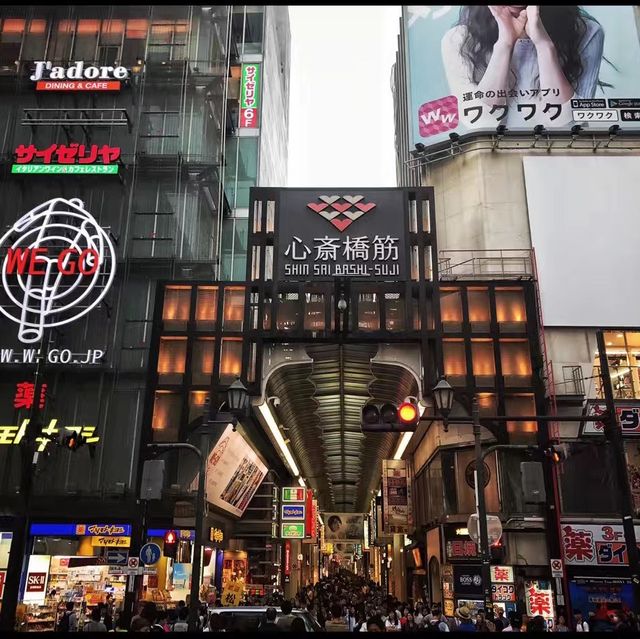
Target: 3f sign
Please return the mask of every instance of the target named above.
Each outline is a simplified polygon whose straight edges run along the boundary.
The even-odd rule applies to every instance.
[[[45,328],[59,326],[72,322],[88,313],[97,306],[107,293],[115,277],[115,250],[108,235],[78,199],[55,198],[40,205],[20,218],[0,240],[1,279],[0,296],[0,313],[19,325],[18,336],[23,343],[35,343],[41,339]]]

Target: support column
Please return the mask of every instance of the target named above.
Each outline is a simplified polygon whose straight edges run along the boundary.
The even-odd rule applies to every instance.
[[[406,601],[406,573],[404,553],[404,535],[400,534],[393,534],[393,554],[392,569],[390,577],[391,586],[390,590],[397,599],[401,601]]]

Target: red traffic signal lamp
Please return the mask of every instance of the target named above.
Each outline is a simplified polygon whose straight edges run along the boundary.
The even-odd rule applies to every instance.
[[[391,403],[379,404],[368,404],[363,407],[361,415],[361,423],[363,432],[391,432],[414,431],[420,419],[420,412],[418,406],[412,402],[406,401],[397,406]]]
[[[544,452],[546,456],[550,458],[554,463],[561,463],[565,461],[569,456],[569,446],[566,444],[552,443],[546,448]]]
[[[164,556],[174,559],[176,558],[177,544],[177,536],[176,532],[172,530],[168,530],[165,534],[164,538],[163,551]]]

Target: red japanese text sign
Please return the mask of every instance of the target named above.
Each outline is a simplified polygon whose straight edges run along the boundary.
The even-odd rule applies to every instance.
[[[525,581],[525,594],[527,613],[531,617],[540,615],[546,619],[554,619],[554,611],[552,590],[549,582],[542,580]]]
[[[34,402],[35,388],[35,383],[26,381],[25,382],[16,383],[16,392],[14,396],[14,401],[13,406],[17,409],[24,408],[28,409],[32,408]],[[42,409],[45,407],[47,384],[42,383],[39,401],[39,408]]]
[[[567,565],[586,565],[623,566],[629,563],[622,525],[613,524],[601,524],[597,525],[563,522],[561,529],[564,560]],[[640,536],[640,526],[635,526],[636,536]]]
[[[70,143],[69,145],[59,144],[52,144],[44,149],[39,149],[32,144],[28,145],[21,144],[14,151],[17,164],[28,164],[34,162],[45,164],[71,165],[75,164],[86,165],[98,163],[111,164],[120,159],[122,150],[118,147],[113,147],[105,144],[101,146],[95,144],[88,146],[77,143]]]

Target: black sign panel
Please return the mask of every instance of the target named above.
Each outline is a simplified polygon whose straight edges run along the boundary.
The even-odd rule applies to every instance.
[[[281,191],[277,215],[276,248],[276,277],[282,280],[332,280],[337,277],[394,281],[407,279],[407,208],[406,191],[399,189],[350,189],[285,189]]]
[[[606,108],[606,99],[571,99],[571,105],[573,109],[585,109]]]
[[[453,565],[454,583],[454,591],[457,596],[482,596],[483,592],[481,570],[481,565]]]
[[[608,102],[610,108],[640,108],[640,99],[626,98],[616,98],[614,99],[609,99]]]

